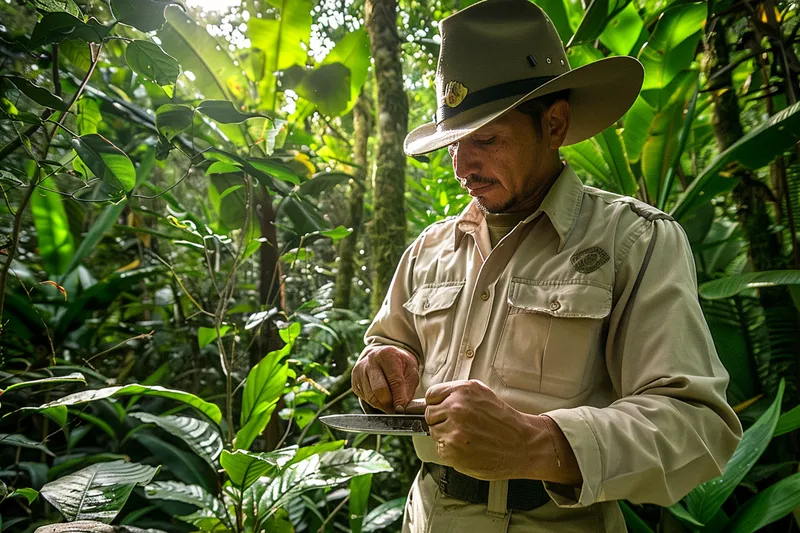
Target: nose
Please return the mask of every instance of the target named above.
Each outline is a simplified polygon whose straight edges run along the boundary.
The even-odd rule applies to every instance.
[[[481,163],[472,144],[467,141],[463,140],[456,143],[450,153],[452,158],[455,177],[462,180],[467,178],[471,175],[480,173],[481,167]]]

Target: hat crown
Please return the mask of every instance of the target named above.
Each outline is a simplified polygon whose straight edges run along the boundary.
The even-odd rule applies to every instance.
[[[542,77],[554,77],[568,72],[570,68],[562,42],[552,22],[542,9],[528,0],[487,0],[475,4],[443,20],[440,25],[441,45],[436,78],[437,99],[439,106],[457,107],[461,94],[474,93],[478,91],[518,80]]]

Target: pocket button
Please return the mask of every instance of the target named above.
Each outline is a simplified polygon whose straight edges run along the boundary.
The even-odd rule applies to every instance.
[[[487,301],[489,299],[490,295],[490,293],[488,289],[482,292],[481,297],[483,301]]]
[[[431,303],[427,300],[423,302],[423,308],[425,309],[429,309],[431,307]]]
[[[470,348],[466,350],[465,355],[468,358],[472,358],[474,355],[474,350]]]
[[[549,306],[552,311],[556,311],[560,309],[561,308],[561,304],[558,300],[554,300],[550,302]]]

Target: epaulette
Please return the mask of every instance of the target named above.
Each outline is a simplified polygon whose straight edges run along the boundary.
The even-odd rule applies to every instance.
[[[631,209],[635,213],[639,216],[648,220],[651,221],[662,219],[674,221],[674,218],[670,215],[646,203],[630,197],[621,197],[613,202],[619,202],[626,203]]]

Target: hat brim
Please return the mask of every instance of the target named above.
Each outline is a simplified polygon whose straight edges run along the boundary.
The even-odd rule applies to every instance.
[[[463,112],[452,118],[444,121],[438,126],[433,122],[417,127],[407,135],[403,148],[408,156],[421,155],[447,146],[466,136],[528,100],[570,88],[569,100],[571,113],[570,127],[563,145],[571,145],[587,139],[601,132],[621,118],[633,104],[639,94],[644,79],[644,68],[637,59],[627,56],[615,56],[596,61],[572,70],[544,84],[528,94],[497,100]]]

